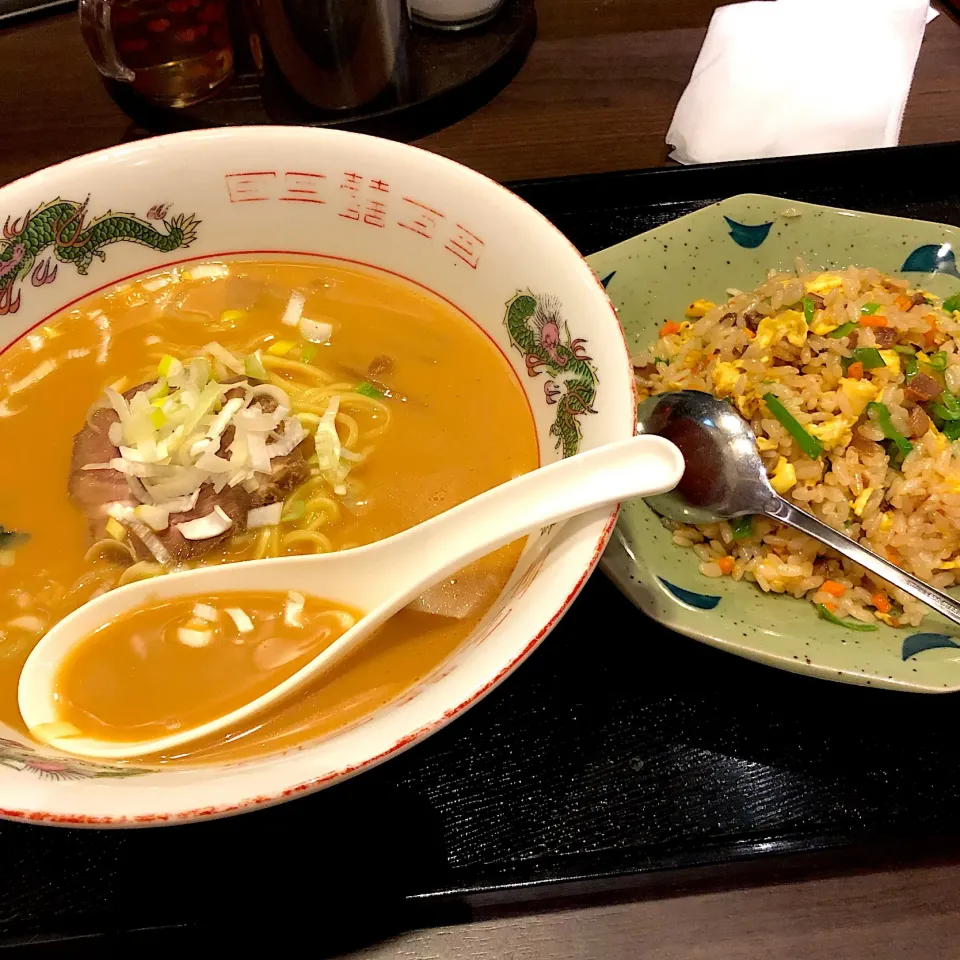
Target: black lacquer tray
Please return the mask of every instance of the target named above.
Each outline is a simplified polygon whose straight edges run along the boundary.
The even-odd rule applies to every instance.
[[[340,786],[271,810],[200,825],[130,832],[75,831],[0,823],[0,945],[29,943],[36,954],[194,944],[201,939],[307,936],[318,957],[376,939],[406,925],[451,921],[487,904],[648,884],[651,878],[770,876],[803,858],[844,864],[960,850],[960,701],[956,697],[890,693],[782,673],[670,634],[646,618],[598,573],[544,645],[499,689],[452,726],[397,759]],[[960,224],[960,143],[864,153],[537,181],[513,186],[589,253],[733,193],[756,192]]]

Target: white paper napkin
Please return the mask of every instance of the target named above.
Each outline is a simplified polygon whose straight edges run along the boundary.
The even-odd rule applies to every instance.
[[[937,15],[926,0],[753,0],[716,9],[690,80],[679,102],[665,140],[674,148],[671,156],[685,164],[848,150],[896,145],[926,22]]]

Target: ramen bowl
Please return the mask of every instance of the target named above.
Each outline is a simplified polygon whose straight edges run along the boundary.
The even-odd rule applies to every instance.
[[[176,265],[236,258],[303,260],[349,265],[398,278],[451,305],[499,349],[529,404],[541,465],[632,435],[636,423],[632,378],[623,335],[604,289],[570,243],[539,214],[497,184],[458,164],[405,145],[344,132],[262,127],[160,137],[74,159],[0,189],[0,272],[0,351],[5,350],[75,302],[140,276]],[[329,786],[392,757],[450,722],[502,681],[549,633],[591,573],[611,533],[617,512],[603,510],[531,536],[508,584],[474,631],[439,669],[386,705],[329,736],[266,757],[188,765],[113,766],[56,754],[9,725],[0,727],[0,816],[55,824],[113,826],[177,823],[240,812]],[[65,404],[56,414],[83,421],[86,410]],[[16,589],[16,566],[4,571],[7,589]],[[496,454],[496,435],[476,439]],[[61,451],[66,476],[70,450]]]

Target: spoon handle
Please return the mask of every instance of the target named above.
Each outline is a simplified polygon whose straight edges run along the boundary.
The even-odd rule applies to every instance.
[[[253,714],[321,676],[364,643],[374,630],[430,587],[474,561],[532,531],[590,510],[673,488],[683,476],[683,458],[672,442],[657,436],[636,436],[565,459],[511,480],[387,540],[334,555],[340,571],[379,585],[383,598],[358,623],[289,678],[236,713]]]
[[[354,626],[289,678],[238,711],[214,723],[222,727],[237,717],[255,713],[321,676],[360,646],[378,627],[430,587],[474,561],[536,529],[585,512],[632,498],[670,490],[682,479],[683,459],[675,445],[659,436],[635,436],[566,459],[511,480],[387,540],[334,555],[341,575],[347,573],[379,586],[383,599]]]
[[[931,607],[953,623],[960,624],[960,603],[942,591],[930,585],[862,546],[855,541],[780,497],[776,497],[766,506],[765,513],[825,544],[884,580]]]
[[[394,590],[391,605],[398,610],[424,590],[476,560],[530,532],[589,511],[674,488],[682,475],[684,461],[672,442],[656,436],[635,437],[606,445],[535,470],[491,489],[390,539],[389,559],[385,547],[379,553],[395,570],[398,556],[411,558],[399,574],[393,574]]]

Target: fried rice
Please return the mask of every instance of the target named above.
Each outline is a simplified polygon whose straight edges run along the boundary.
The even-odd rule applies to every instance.
[[[776,492],[875,552],[941,589],[960,583],[960,322],[960,296],[945,300],[871,268],[806,273],[800,264],[795,274],[774,273],[752,293],[729,289],[726,303],[694,301],[682,320],[665,322],[653,347],[633,357],[639,400],[661,392],[686,389],[704,391],[733,403],[755,431],[761,456]],[[693,526],[666,521],[676,544],[696,551],[703,575],[753,581],[765,592],[784,593],[813,602],[826,619],[858,628],[882,621],[892,626],[919,625],[927,607],[806,536],[765,516]]]

